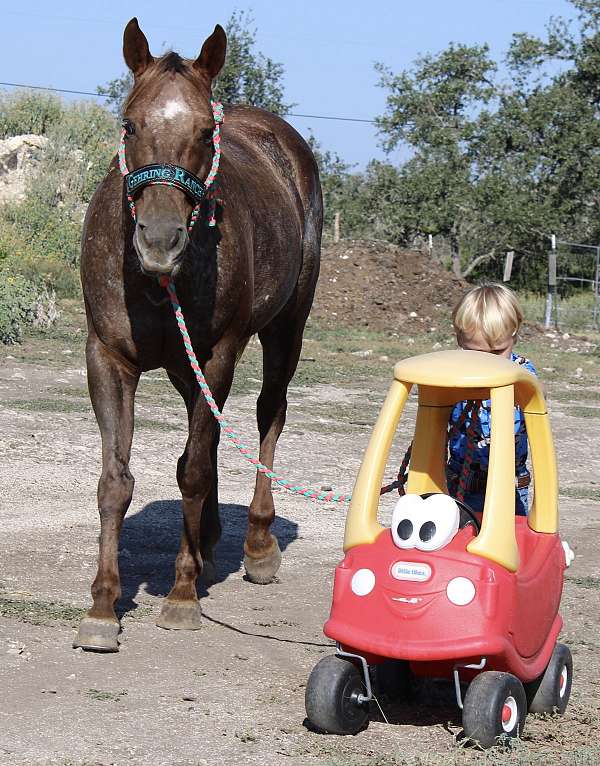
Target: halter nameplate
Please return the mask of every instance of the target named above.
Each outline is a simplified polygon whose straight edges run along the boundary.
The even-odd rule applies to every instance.
[[[181,190],[190,196],[196,203],[200,203],[206,194],[206,186],[196,176],[180,166],[169,164],[149,164],[141,167],[125,175],[125,179],[128,193],[132,195],[147,185],[165,185],[172,186]]]

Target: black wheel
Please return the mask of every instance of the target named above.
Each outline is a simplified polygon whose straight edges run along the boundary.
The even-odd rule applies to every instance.
[[[569,699],[571,691],[573,671],[572,657],[569,649],[565,644],[557,643],[555,647],[549,663],[543,674],[537,679],[525,685],[526,694],[529,704],[529,711],[535,713],[546,713],[557,712],[561,714],[565,712]]]
[[[320,660],[310,674],[306,687],[305,702],[307,717],[316,728],[324,733],[341,734],[354,734],[364,726],[368,719],[368,703],[360,701],[359,696],[367,694],[361,672],[351,661],[335,656],[329,656]]]
[[[463,711],[463,725],[465,736],[483,748],[491,747],[503,738],[512,738],[522,735],[527,711],[527,702],[524,688],[521,682],[512,674],[494,671],[480,673],[471,683],[465,695]]]
[[[411,691],[410,664],[406,660],[388,659],[383,662],[375,666],[375,670],[376,686],[379,693],[390,701],[398,700],[409,696]]]

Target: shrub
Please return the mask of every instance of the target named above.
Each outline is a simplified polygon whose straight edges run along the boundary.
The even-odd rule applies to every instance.
[[[78,269],[80,250],[81,227],[86,207],[96,187],[105,174],[115,150],[117,135],[117,123],[115,117],[104,107],[85,102],[66,105],[56,98],[52,103],[59,108],[59,116],[46,119],[44,129],[49,141],[28,181],[26,199],[20,203],[6,204],[0,208],[0,267],[10,268],[10,273],[19,273],[30,283],[38,284],[42,282],[61,295],[71,297],[79,293],[79,280]],[[31,101],[41,100],[38,110],[27,101],[29,112],[19,101],[19,109],[23,112],[37,114],[44,111],[45,97],[35,97]],[[5,123],[25,129],[24,120],[5,119]],[[5,105],[0,97],[0,112]]]
[[[32,134],[45,135],[52,126],[59,121],[62,114],[63,108],[61,100],[57,96],[28,91],[21,91],[17,93],[0,92],[0,138],[26,134]]]
[[[47,327],[54,323],[58,316],[54,294],[44,289],[39,289],[31,282],[20,275],[3,270],[0,274],[0,342],[7,344],[12,344],[20,341],[24,327],[30,325],[41,327]]]

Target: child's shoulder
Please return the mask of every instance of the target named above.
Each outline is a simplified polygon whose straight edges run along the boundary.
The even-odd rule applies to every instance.
[[[532,373],[537,376],[537,371],[532,361],[526,357],[513,352],[511,355],[512,361],[519,364]]]

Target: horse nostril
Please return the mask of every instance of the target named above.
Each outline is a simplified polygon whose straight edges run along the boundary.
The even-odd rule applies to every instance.
[[[169,249],[174,248],[180,241],[183,235],[185,230],[183,226],[178,226],[173,232],[169,245]]]

